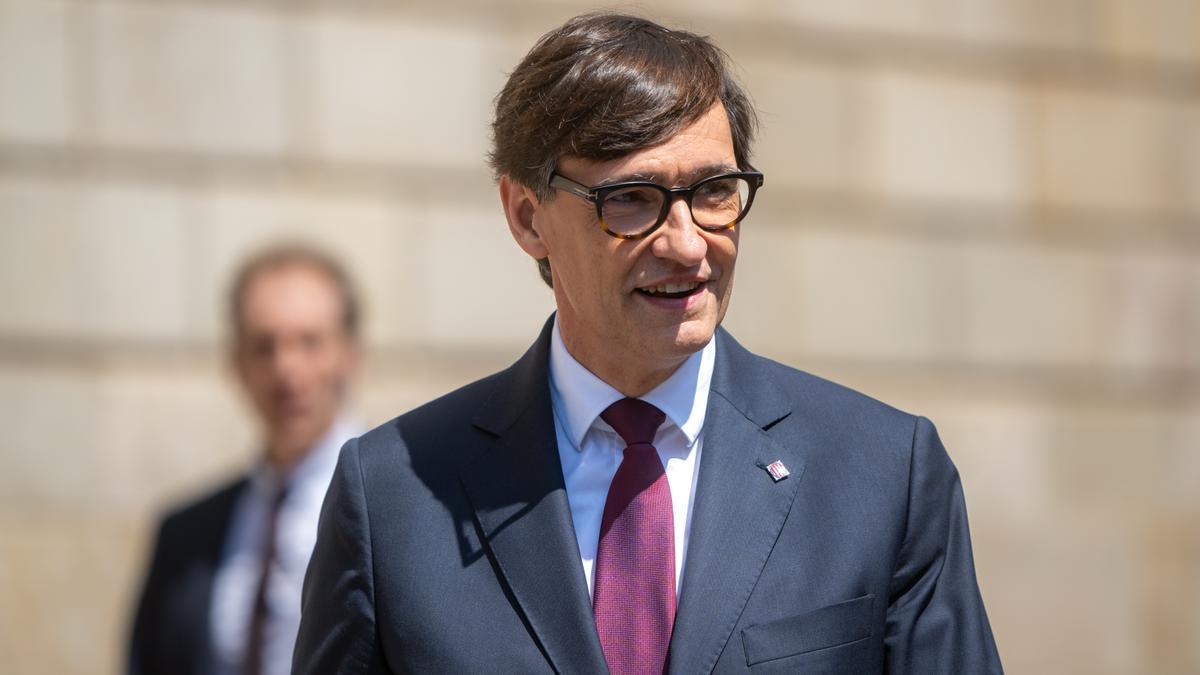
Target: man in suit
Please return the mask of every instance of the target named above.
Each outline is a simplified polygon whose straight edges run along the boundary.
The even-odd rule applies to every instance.
[[[706,39],[631,16],[593,14],[575,18],[542,38],[511,74],[496,103],[492,159],[510,232],[553,289],[557,310],[531,348],[512,367],[422,406],[346,444],[327,496],[306,584],[293,673],[738,673],[995,673],[1001,668],[974,574],[963,498],[956,472],[930,423],[839,386],[753,355],[719,326],[730,300],[740,229],[763,178],[748,163],[756,116],[719,50]]]
[[[299,619],[300,588],[315,539],[317,517],[341,444],[361,430],[341,413],[347,388],[358,361],[358,305],[346,273],[334,260],[313,248],[279,245],[250,258],[237,274],[230,298],[233,367],[262,425],[262,457],[254,471],[167,516],[162,522],[132,630],[128,672],[138,675],[288,673]]]

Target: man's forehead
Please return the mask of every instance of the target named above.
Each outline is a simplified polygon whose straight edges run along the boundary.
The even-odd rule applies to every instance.
[[[559,168],[576,176],[589,178],[596,184],[643,180],[664,184],[687,184],[708,176],[738,170],[728,117],[722,105],[718,102],[706,113],[661,143],[634,151],[621,157],[609,160],[593,160],[570,156],[561,158],[558,163]]]
[[[285,293],[290,294],[307,293],[318,287],[336,294],[336,282],[327,271],[314,264],[302,261],[292,261],[260,269],[248,278],[245,288],[245,292],[248,298],[256,295]]]
[[[296,265],[260,271],[250,280],[246,287],[241,309],[240,319],[244,325],[280,319],[293,321],[335,318],[339,312],[341,300],[334,282],[320,270],[312,267]]]

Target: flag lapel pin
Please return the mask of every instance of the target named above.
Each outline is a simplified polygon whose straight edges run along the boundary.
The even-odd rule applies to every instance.
[[[784,464],[778,459],[765,467],[765,468],[775,482],[781,481],[788,477],[791,474]]]

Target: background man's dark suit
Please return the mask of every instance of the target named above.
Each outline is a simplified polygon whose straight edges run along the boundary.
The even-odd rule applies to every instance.
[[[248,479],[243,477],[199,502],[168,515],[162,522],[132,631],[129,668],[132,675],[147,673],[171,673],[186,675],[208,673],[211,668],[210,609],[213,584],[237,497],[248,485]]]
[[[133,675],[180,675],[243,672],[279,673],[287,670],[298,618],[299,585],[315,534],[316,515],[340,444],[359,431],[337,421],[358,357],[358,304],[346,273],[336,261],[320,251],[292,243],[267,247],[242,262],[230,290],[231,363],[261,425],[261,453],[257,468],[248,475],[168,515],[162,522],[131,630],[127,669]]]
[[[975,580],[963,499],[956,471],[929,421],[897,411],[853,391],[753,355],[720,330],[683,581],[669,658],[670,672],[842,672],[971,673],[1000,672],[999,661]],[[558,458],[547,375],[549,323],[533,347],[513,367],[421,407],[346,445],[325,503],[304,592],[304,616],[294,661],[296,673],[522,672],[598,673],[606,669],[589,602]],[[763,466],[780,459],[792,475],[775,483]]]

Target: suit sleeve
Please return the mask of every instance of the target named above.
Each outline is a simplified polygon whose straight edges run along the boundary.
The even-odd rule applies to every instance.
[[[157,630],[162,626],[163,618],[160,605],[163,593],[164,569],[166,565],[164,540],[167,535],[167,526],[164,522],[159,527],[143,588],[136,607],[133,623],[129,635],[126,669],[127,675],[145,675],[163,671],[161,665],[156,663],[155,648],[163,641]]]
[[[351,440],[343,448],[319,518],[317,539],[303,585],[302,614],[292,665],[292,675],[321,675],[329,673],[374,675],[389,673],[380,649],[375,618],[373,563],[370,527],[357,440]]]
[[[905,534],[891,585],[885,641],[887,673],[904,674],[947,673],[980,674],[1002,673],[1002,667],[976,580],[964,498],[958,473],[946,452],[931,421],[919,417],[915,427],[911,457],[908,509]]]

